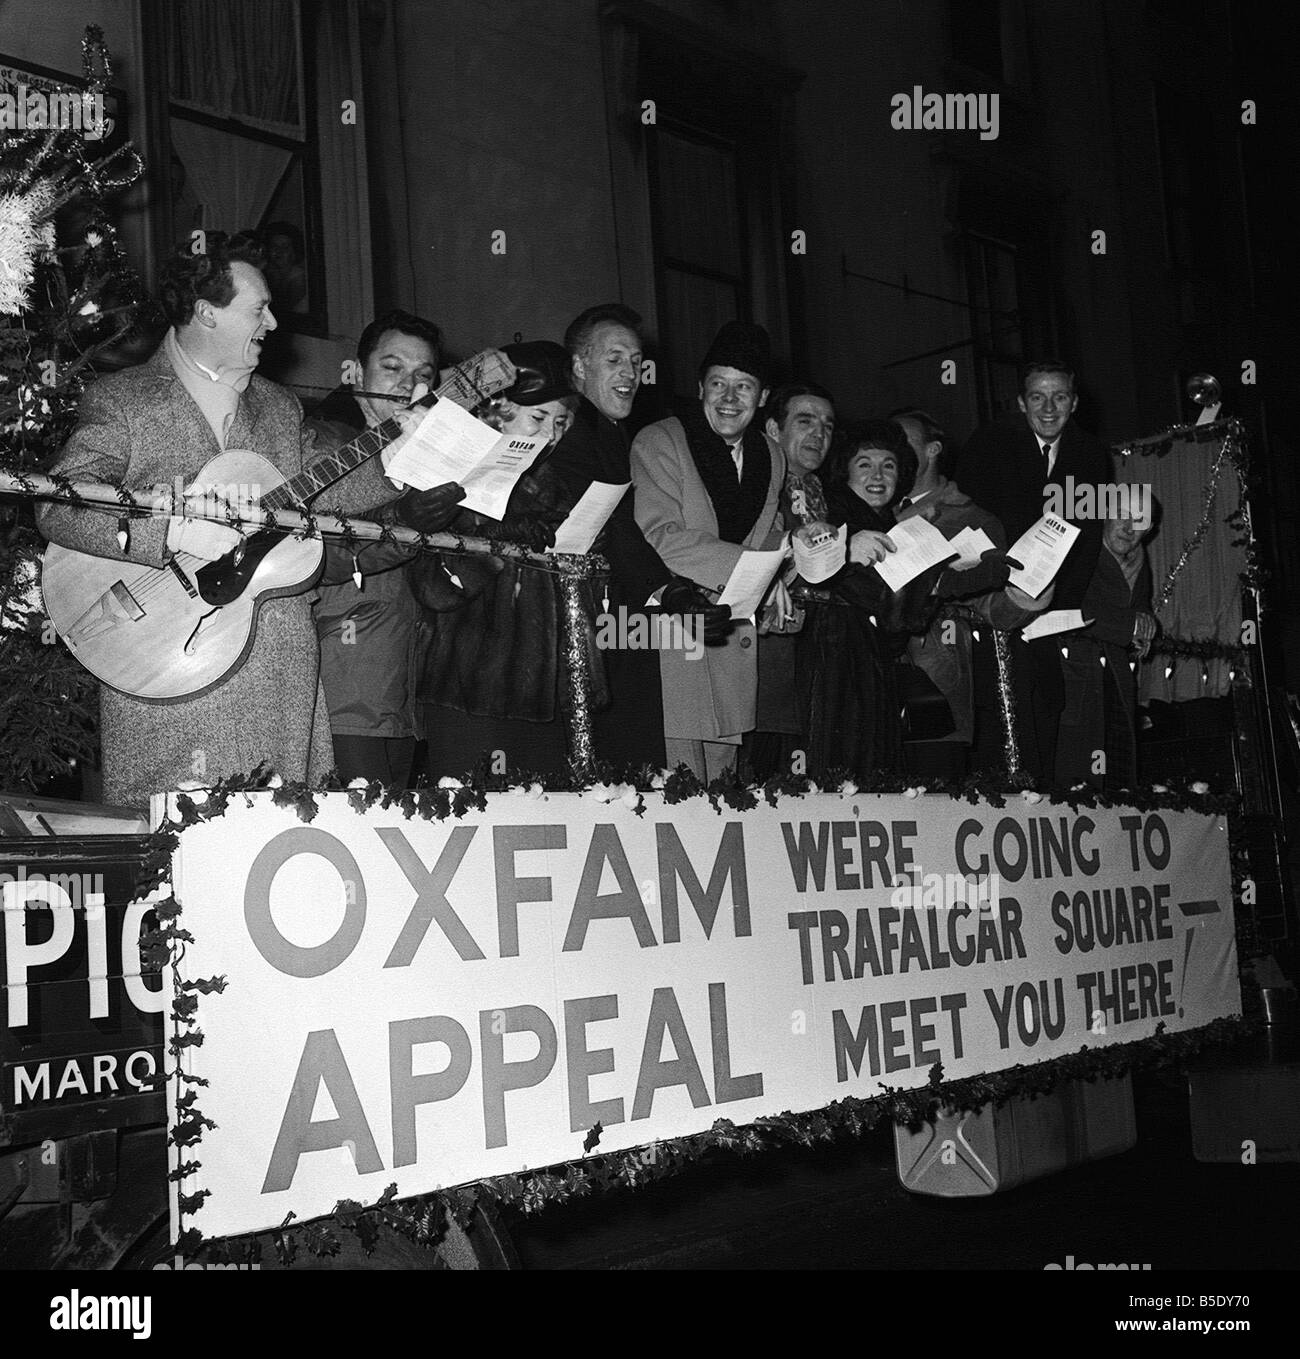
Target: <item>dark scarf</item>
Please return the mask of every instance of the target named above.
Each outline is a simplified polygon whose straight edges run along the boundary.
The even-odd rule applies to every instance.
[[[849,524],[851,533],[866,530],[888,532],[896,522],[892,508],[877,510],[859,497],[844,484],[833,484],[825,488],[829,522],[837,527],[843,524]]]
[[[708,425],[702,406],[694,405],[681,418],[688,446],[717,518],[720,540],[742,545],[762,512],[769,490],[772,471],[771,458],[765,437],[756,420],[745,430],[742,443],[743,459],[742,474],[738,481],[730,445]]]

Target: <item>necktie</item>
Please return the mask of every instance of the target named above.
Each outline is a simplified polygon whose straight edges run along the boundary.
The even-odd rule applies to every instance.
[[[1049,473],[1051,469],[1051,451],[1052,445],[1048,441],[1042,444],[1042,453],[1044,458],[1045,468]]]

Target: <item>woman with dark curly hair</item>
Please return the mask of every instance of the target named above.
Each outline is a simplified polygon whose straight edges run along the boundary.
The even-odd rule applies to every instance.
[[[796,654],[796,680],[802,726],[808,737],[807,773],[819,781],[834,771],[845,771],[861,782],[879,774],[898,774],[903,769],[903,727],[895,661],[905,648],[908,632],[922,625],[938,567],[894,593],[873,567],[894,547],[886,536],[895,523],[894,509],[916,476],[917,460],[900,429],[889,421],[867,421],[849,427],[840,434],[821,472],[829,526],[849,525],[849,559],[837,574],[817,587],[798,582],[791,594],[807,611]],[[795,532],[817,532],[816,525]]]

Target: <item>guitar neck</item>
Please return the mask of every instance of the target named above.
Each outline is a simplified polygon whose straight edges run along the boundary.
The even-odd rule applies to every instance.
[[[270,510],[294,508],[309,503],[313,497],[381,451],[402,433],[401,424],[394,418],[390,418],[378,426],[365,431],[336,451],[313,460],[309,467],[262,497],[262,507]],[[437,391],[415,405],[429,407],[440,399],[451,399],[460,404],[470,404],[500,389],[503,383],[495,378],[488,380],[480,373],[478,382],[458,366]]]
[[[289,509],[306,504],[316,495],[382,450],[400,434],[401,427],[395,418],[390,418],[378,426],[367,430],[334,452],[314,459],[309,467],[262,497],[261,504],[266,510]]]

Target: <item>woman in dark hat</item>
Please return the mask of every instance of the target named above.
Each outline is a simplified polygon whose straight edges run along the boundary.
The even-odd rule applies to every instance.
[[[412,570],[412,587],[432,628],[418,688],[424,705],[428,777],[459,776],[486,762],[489,768],[560,774],[568,768],[559,649],[559,614],[554,578],[549,571],[512,558],[449,552],[435,558],[426,556]],[[577,398],[570,385],[570,357],[563,347],[547,340],[504,346],[518,373],[513,386],[475,409],[474,415],[502,432],[549,439],[546,449],[515,487],[501,522],[462,509],[444,531],[511,542],[540,550],[551,543],[570,506],[558,504],[544,472],[545,459],[561,437]],[[600,665],[594,664],[597,704],[603,699]]]

